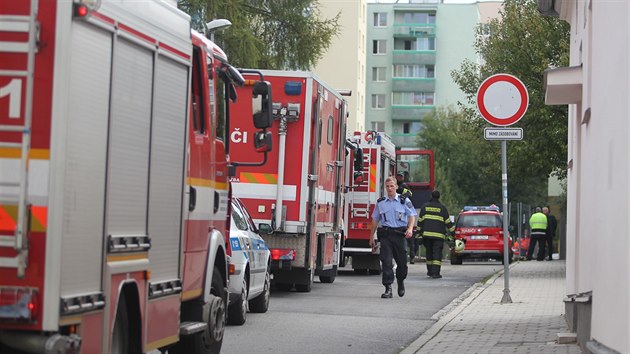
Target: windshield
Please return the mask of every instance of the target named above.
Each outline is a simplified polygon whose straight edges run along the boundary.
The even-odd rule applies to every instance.
[[[475,214],[461,214],[457,223],[457,227],[481,227],[498,228],[502,227],[502,222],[500,216],[496,214],[488,214],[479,213]]]

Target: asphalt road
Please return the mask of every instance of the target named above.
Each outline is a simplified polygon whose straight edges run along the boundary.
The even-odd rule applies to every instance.
[[[441,279],[431,279],[426,276],[426,267],[424,263],[409,265],[410,272],[406,282],[406,296],[398,298],[394,284],[394,299],[380,299],[383,289],[380,275],[355,275],[350,268],[343,268],[333,284],[314,283],[310,293],[273,291],[271,295],[269,312],[262,314],[248,313],[246,323],[241,326],[228,326],[225,332],[222,354],[259,353],[357,353],[397,353],[416,339],[438,320],[436,314],[465,292],[473,285],[503,268],[500,262],[466,262],[459,266],[452,266],[446,261],[443,266]]]

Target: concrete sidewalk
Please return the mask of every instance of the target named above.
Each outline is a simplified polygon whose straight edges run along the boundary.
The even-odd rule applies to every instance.
[[[565,262],[561,260],[547,261],[534,261],[519,261],[510,266],[509,286],[512,303],[501,304],[504,287],[503,270],[484,284],[478,284],[469,292],[467,297],[454,300],[451,309],[420,337],[401,352],[405,354],[420,353],[582,353],[577,344],[558,344],[559,335],[565,340],[568,329],[564,315]]]

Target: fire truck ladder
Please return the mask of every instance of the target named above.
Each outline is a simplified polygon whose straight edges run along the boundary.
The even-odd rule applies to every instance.
[[[371,149],[367,152],[363,152],[364,165],[364,169],[367,173],[367,179],[365,183],[365,192],[352,189],[352,197],[351,208],[353,217],[370,217],[369,213],[371,204],[370,201],[370,182],[372,177],[371,174],[370,164],[371,160]],[[356,206],[361,204],[361,207]]]
[[[21,104],[22,82],[26,82],[24,113],[23,125],[0,125],[0,132],[21,135],[20,142],[0,142],[0,149],[21,150],[17,181],[0,181],[0,191],[11,191],[7,193],[0,193],[0,204],[17,207],[17,215],[14,235],[0,235],[0,247],[12,247],[18,252],[16,257],[0,257],[0,267],[7,268],[17,268],[17,274],[20,278],[24,277],[28,256],[28,240],[26,236],[30,217],[29,207],[27,203],[29,154],[31,138],[35,54],[37,50],[39,29],[36,19],[38,10],[38,0],[30,0],[30,15],[0,15],[0,32],[24,33],[28,35],[28,41],[0,41],[0,53],[5,54],[26,54],[27,64],[25,70],[0,70],[0,76],[13,78],[8,85],[2,88],[3,92],[0,95],[10,95],[10,100],[14,99],[18,102],[9,102],[9,119],[19,119],[21,108]]]

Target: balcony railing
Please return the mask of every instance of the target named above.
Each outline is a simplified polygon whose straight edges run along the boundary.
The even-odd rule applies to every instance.
[[[434,110],[435,106],[416,106],[396,105],[392,105],[392,120],[421,120],[425,116],[430,113]]]
[[[417,147],[417,141],[418,135],[415,133],[395,133],[391,134],[392,142],[397,146],[395,147],[408,148]]]
[[[392,91],[397,92],[435,92],[435,78],[414,78],[394,77],[392,80]]]
[[[419,51],[405,50],[393,50],[393,64],[435,64],[436,58],[435,50],[423,50]]]
[[[394,36],[403,38],[410,37],[431,37],[435,36],[435,24],[394,24]]]

